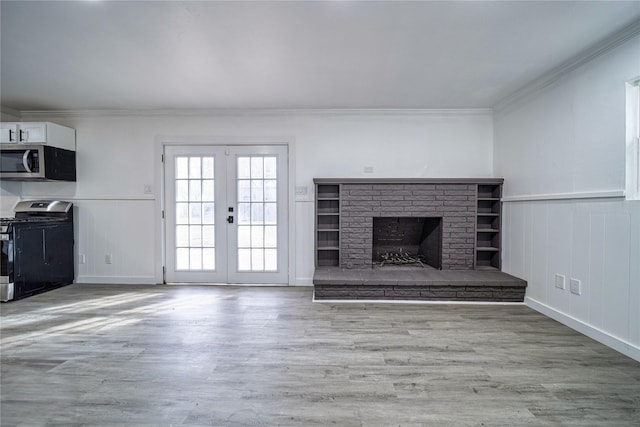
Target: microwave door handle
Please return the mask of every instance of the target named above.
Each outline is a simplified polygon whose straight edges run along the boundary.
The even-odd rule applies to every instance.
[[[28,173],[32,173],[32,170],[29,164],[29,156],[32,150],[25,150],[24,154],[23,155],[23,165],[26,170]]]

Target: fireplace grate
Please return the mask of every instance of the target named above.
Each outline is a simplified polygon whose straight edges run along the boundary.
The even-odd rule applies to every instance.
[[[382,260],[380,264],[381,268],[385,265],[412,265],[417,264],[424,268],[424,257],[420,255],[414,256],[404,252],[396,253],[390,253],[386,253],[381,255]]]

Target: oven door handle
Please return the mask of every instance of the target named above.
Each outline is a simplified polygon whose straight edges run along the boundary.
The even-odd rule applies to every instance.
[[[23,157],[23,165],[26,170],[28,173],[32,173],[32,170],[29,164],[29,157],[31,153],[32,150],[25,150]]]

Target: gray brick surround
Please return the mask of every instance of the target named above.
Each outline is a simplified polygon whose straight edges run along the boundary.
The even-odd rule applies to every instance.
[[[371,268],[372,262],[373,217],[442,217],[442,270],[472,270],[474,266],[474,259],[476,223],[476,184],[425,184],[421,183],[411,184],[370,184],[348,183],[341,186],[340,232],[341,244],[340,266],[344,268]]]

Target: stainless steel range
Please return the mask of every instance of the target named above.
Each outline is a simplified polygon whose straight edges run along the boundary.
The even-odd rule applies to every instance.
[[[15,218],[0,218],[1,261],[0,266],[0,301],[6,301],[21,298],[73,283],[74,277],[74,248],[73,206],[71,202],[59,201],[35,200],[37,201],[20,201],[14,208]]]

